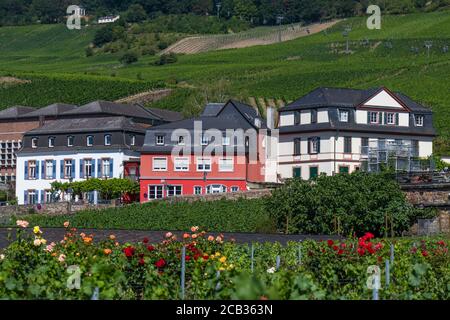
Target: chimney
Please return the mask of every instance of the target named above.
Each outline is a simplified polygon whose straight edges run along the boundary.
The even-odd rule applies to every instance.
[[[41,115],[40,117],[39,115],[39,125],[40,127],[44,125],[45,123],[45,116]]]
[[[275,108],[271,106],[269,106],[266,111],[267,117],[267,127],[272,130],[273,129],[275,128]]]

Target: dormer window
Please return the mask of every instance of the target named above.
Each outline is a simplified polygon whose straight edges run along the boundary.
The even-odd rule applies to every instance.
[[[111,144],[112,136],[109,134],[108,134],[104,136],[104,145],[106,146],[110,146]]]
[[[424,116],[422,115],[415,115],[415,125],[418,126],[422,127],[424,123]]]
[[[185,141],[184,138],[186,137],[182,136],[179,136],[178,139],[178,145],[183,146],[185,145]]]
[[[375,124],[375,123],[379,123],[379,113],[377,112],[369,112],[369,119],[370,123]]]
[[[68,136],[67,139],[67,146],[69,147],[73,147],[74,143],[74,136]]]
[[[49,148],[53,148],[55,145],[55,137],[49,137],[48,140],[48,146]]]
[[[348,122],[349,120],[349,111],[347,110],[339,110],[339,121],[342,122]]]
[[[164,136],[162,135],[157,135],[156,138],[156,145],[164,145]]]
[[[205,135],[202,134],[201,137],[201,145],[203,145],[204,146],[209,144],[209,138]]]
[[[94,141],[94,137],[90,135],[91,136],[87,136],[86,142],[87,146],[93,146]]]
[[[32,138],[31,140],[31,144],[32,148],[37,148],[38,146],[38,138]]]
[[[135,146],[136,142],[136,137],[135,135],[131,135],[130,141],[130,145],[133,146]]]
[[[386,116],[386,124],[391,125],[395,124],[395,114],[393,113],[387,113]]]

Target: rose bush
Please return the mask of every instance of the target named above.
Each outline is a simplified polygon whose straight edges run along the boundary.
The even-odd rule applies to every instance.
[[[198,227],[193,227],[179,239],[171,233],[167,233],[162,241],[156,243],[147,238],[137,243],[118,243],[114,234],[104,241],[95,241],[95,235],[80,233],[66,224],[66,236],[58,243],[47,243],[45,235],[39,227],[18,220],[17,239],[0,252],[0,299],[90,299],[98,287],[100,299],[179,299],[182,247],[186,248],[185,262],[186,268],[185,299],[371,299],[372,291],[367,288],[368,266],[380,266],[382,287],[379,294],[381,299],[450,299],[450,269],[448,247],[448,240],[438,238],[385,240],[374,238],[373,234],[367,233],[359,238],[354,237],[345,240],[307,241],[301,243],[289,243],[285,246],[275,243],[254,244],[254,269],[251,273],[251,248],[223,238],[223,235],[211,236]],[[390,266],[391,271],[389,288],[385,284],[385,262],[391,257],[390,246],[394,245],[394,262]],[[80,276],[80,288],[73,288],[74,273],[69,272],[71,266],[78,268]],[[280,264],[277,270],[277,256],[281,257]]]

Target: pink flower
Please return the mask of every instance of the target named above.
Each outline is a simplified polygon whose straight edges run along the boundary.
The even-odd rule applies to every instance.
[[[24,228],[27,228],[29,224],[30,223],[24,220],[17,220],[16,222],[17,226]]]
[[[214,241],[214,237],[211,235],[206,239],[209,241]]]
[[[167,232],[165,236],[166,238],[170,238],[174,235],[170,232]]]
[[[194,226],[192,227],[191,228],[191,232],[195,232],[199,230],[199,227],[198,226]]]
[[[65,228],[68,228],[70,224],[70,222],[69,221],[65,221],[67,222],[63,222],[65,223],[63,224]]]
[[[64,262],[66,258],[66,255],[62,254],[61,253],[59,257],[58,258],[59,263],[60,262]]]

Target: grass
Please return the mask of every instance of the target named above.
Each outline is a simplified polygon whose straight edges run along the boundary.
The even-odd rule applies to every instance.
[[[32,215],[19,218],[29,221],[31,225],[38,225],[42,227],[62,227],[65,221],[70,221],[71,227],[80,228],[111,229],[150,230],[187,230],[194,225],[201,226],[210,231],[221,232],[225,230],[229,232],[273,232],[269,218],[263,207],[263,199],[257,199],[247,200],[241,199],[236,201],[230,200],[222,200],[209,202],[197,201],[192,203],[184,202],[172,203],[164,201],[144,204],[136,204],[121,208],[80,212],[75,215],[50,216],[46,215]],[[16,220],[13,216],[11,224]]]
[[[435,141],[437,154],[450,153],[450,115],[448,102],[450,98],[450,53],[443,53],[442,46],[450,44],[450,15],[445,12],[384,17],[381,30],[367,30],[365,18],[354,18],[340,23],[327,32],[274,45],[228,50],[192,55],[180,56],[177,63],[163,66],[153,66],[156,57],[143,56],[138,63],[125,67],[119,64],[115,55],[100,55],[88,58],[84,57],[84,51],[92,35],[92,30],[72,31],[64,30],[63,26],[42,26],[7,28],[0,28],[0,41],[1,45],[0,68],[3,72],[15,73],[33,70],[37,74],[44,77],[49,73],[69,73],[75,76],[100,75],[115,81],[122,79],[135,79],[139,72],[145,81],[163,81],[169,84],[184,84],[182,88],[175,90],[175,96],[166,101],[159,101],[158,105],[180,111],[191,97],[204,88],[225,79],[231,84],[227,92],[230,97],[261,97],[293,100],[320,86],[366,88],[384,85],[395,91],[401,91],[435,111],[435,126],[441,136]],[[341,32],[346,24],[351,24],[350,49],[354,52],[348,56],[342,52],[346,46]],[[16,94],[7,98],[14,88],[0,90],[0,101],[5,100],[12,104],[21,99]],[[424,40],[433,40],[433,46],[428,57],[424,44]],[[367,38],[371,44],[365,47],[361,41]],[[411,53],[411,47],[419,48],[419,54]],[[386,46],[386,41],[392,42],[392,50]],[[27,47],[34,38],[38,43]],[[114,71],[116,78],[110,77]]]

